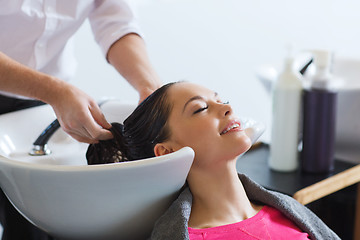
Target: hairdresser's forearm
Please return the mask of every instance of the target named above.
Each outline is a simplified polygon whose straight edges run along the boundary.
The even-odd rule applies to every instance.
[[[51,105],[64,131],[77,140],[82,142],[93,143],[99,140],[106,140],[112,138],[111,132],[105,129],[112,127],[106,120],[96,102],[90,97],[79,89],[61,80],[34,70],[23,65],[11,59],[0,52],[0,90],[40,100]]]
[[[67,84],[64,82],[56,78],[40,72],[34,70],[26,66],[19,63],[0,52],[0,90],[27,97],[37,99],[50,104],[54,101],[57,95],[63,90],[67,88]]]
[[[128,34],[120,39],[112,45],[108,52],[107,59],[127,81],[138,91],[140,95],[140,99],[142,99],[151,93],[162,85],[161,81],[157,74],[151,65],[149,58],[147,54],[145,44],[142,38],[135,34]]]

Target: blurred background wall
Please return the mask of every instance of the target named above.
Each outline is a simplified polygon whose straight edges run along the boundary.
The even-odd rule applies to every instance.
[[[237,0],[131,0],[136,5],[139,21],[143,31],[152,63],[164,82],[186,80],[204,85],[218,92],[223,100],[229,100],[238,115],[254,118],[265,123],[268,128],[261,140],[268,142],[270,138],[271,120],[271,99],[256,75],[256,71],[262,64],[281,64],[286,54],[286,46],[292,42],[298,51],[316,48],[325,48],[333,50],[336,55],[360,57],[360,2],[355,0],[307,0],[297,1],[275,0],[255,0],[251,1]],[[137,92],[106,62],[94,40],[89,25],[86,21],[75,37],[76,50],[79,66],[74,83],[96,99],[100,99],[105,96],[115,97],[127,102],[137,103],[138,97]]]

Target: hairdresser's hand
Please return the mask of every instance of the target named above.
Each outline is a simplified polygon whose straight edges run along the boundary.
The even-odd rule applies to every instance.
[[[106,121],[97,104],[86,94],[77,88],[57,78],[30,68],[14,60],[0,52],[0,90],[24,96],[42,101],[51,105],[54,110],[63,129],[74,138],[79,141],[91,143],[112,138],[112,134],[107,129],[112,126]]]
[[[53,108],[57,116],[63,130],[75,139],[81,142],[91,143],[95,143],[101,140],[111,139],[113,137],[110,131],[108,130],[111,126],[105,118],[96,102],[81,90],[69,84],[64,83],[64,87],[57,91],[56,96],[52,97],[50,104]]]
[[[147,97],[153,93],[156,89],[155,90],[146,88],[141,91],[139,91],[139,97],[140,95],[139,102],[138,104],[142,103]]]

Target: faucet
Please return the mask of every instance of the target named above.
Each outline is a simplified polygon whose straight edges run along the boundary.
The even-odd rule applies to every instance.
[[[49,124],[46,128],[34,142],[31,150],[29,153],[29,155],[34,156],[39,156],[48,155],[52,152],[51,151],[48,147],[47,143],[50,138],[56,131],[60,126],[59,122],[56,118],[50,125]]]

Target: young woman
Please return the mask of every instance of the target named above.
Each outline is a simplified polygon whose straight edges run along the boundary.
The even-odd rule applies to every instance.
[[[167,154],[178,150],[185,146],[191,147],[195,152],[195,158],[187,179],[188,186],[162,217],[157,221],[150,239],[228,239],[339,239],[337,235],[309,210],[290,197],[274,192],[266,190],[249,179],[244,175],[238,175],[236,168],[236,159],[250,148],[251,142],[241,127],[241,123],[235,115],[230,105],[223,102],[215,92],[201,86],[185,82],[167,84],[156,91],[141,104],[137,108],[123,124],[113,124],[112,132],[115,138],[109,141],[104,141],[90,146],[87,155],[90,164],[133,160]]]

